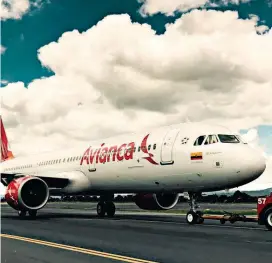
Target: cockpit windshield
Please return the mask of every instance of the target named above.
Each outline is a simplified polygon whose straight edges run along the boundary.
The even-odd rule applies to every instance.
[[[201,135],[203,136],[199,136],[194,143],[194,146],[198,146],[202,145],[202,144],[204,141],[206,137],[205,135]]]
[[[206,140],[204,144],[204,145],[213,144],[218,142],[218,139],[216,135],[209,135]]]
[[[240,143],[242,140],[238,137],[240,136],[224,134],[220,134],[216,135],[215,134],[213,135],[206,135],[208,136],[203,135],[199,136],[194,143],[194,146],[206,145],[218,143]]]
[[[237,136],[233,135],[219,134],[218,133],[218,137],[220,141],[220,142],[225,143],[240,143],[239,138],[238,140]]]

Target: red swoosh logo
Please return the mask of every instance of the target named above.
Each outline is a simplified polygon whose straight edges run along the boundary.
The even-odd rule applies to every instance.
[[[149,136],[149,135],[150,134],[146,135],[141,144],[141,150],[146,154],[150,156],[146,157],[143,157],[143,159],[145,159],[151,163],[155,165],[158,165],[158,163],[154,161],[152,157],[154,156],[153,154],[148,152],[147,147],[147,140]]]

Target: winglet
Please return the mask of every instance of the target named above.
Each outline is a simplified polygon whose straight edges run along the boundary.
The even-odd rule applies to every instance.
[[[1,134],[1,162],[5,161],[9,159],[13,159],[14,157],[12,151],[9,150],[8,143],[8,139],[6,135],[5,128],[2,121],[2,117],[0,114],[0,118]]]

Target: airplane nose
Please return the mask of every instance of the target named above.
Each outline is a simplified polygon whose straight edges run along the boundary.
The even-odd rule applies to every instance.
[[[264,157],[257,151],[253,149],[249,149],[245,155],[244,162],[243,162],[245,169],[246,175],[249,179],[254,180],[258,178],[258,177],[262,175],[266,168],[266,161]]]

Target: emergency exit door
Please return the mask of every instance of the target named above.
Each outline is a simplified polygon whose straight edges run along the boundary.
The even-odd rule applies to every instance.
[[[174,163],[173,154],[173,147],[176,139],[179,132],[179,129],[173,129],[169,131],[168,131],[163,141],[161,151],[161,164],[163,165],[172,164]]]

